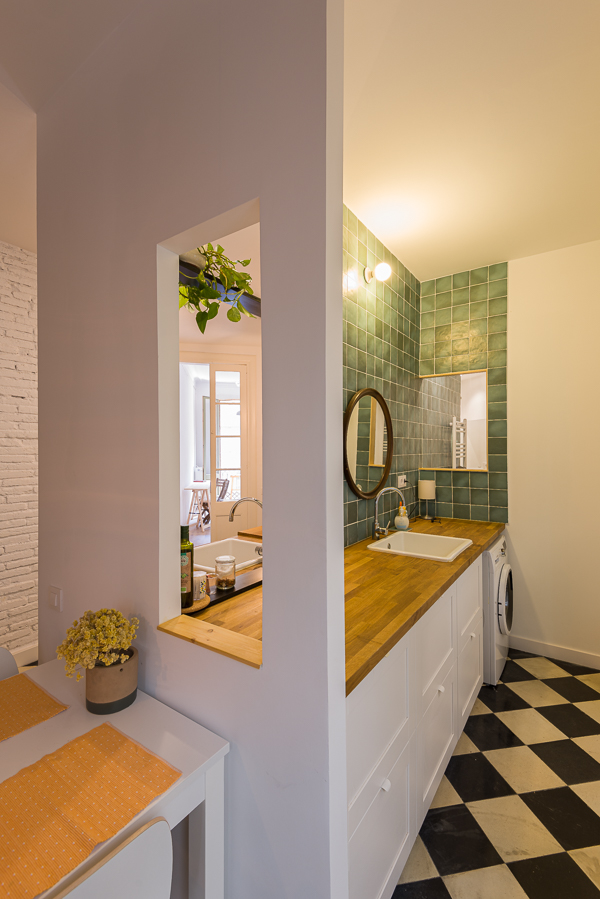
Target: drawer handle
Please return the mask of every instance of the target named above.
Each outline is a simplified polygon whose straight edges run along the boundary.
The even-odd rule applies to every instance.
[[[438,688],[438,693],[442,694],[445,692],[445,688],[443,685],[439,685]]]
[[[391,782],[389,779],[385,779],[381,785],[381,789],[388,793],[391,788]]]
[[[476,632],[475,634],[474,632],[470,634],[470,638],[473,639],[476,637]]]

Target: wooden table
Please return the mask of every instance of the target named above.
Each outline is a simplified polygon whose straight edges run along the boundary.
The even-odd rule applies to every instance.
[[[204,526],[202,518],[202,504],[206,501],[210,512],[210,486],[211,482],[208,480],[194,482],[184,489],[192,492],[187,522],[188,527],[193,516],[197,514],[197,520],[196,525],[204,533]]]
[[[224,899],[224,758],[229,750],[228,742],[141,691],[132,706],[113,715],[99,716],[89,713],[85,706],[85,681],[75,682],[64,675],[64,662],[55,660],[27,671],[26,675],[70,708],[52,718],[0,743],[0,782],[75,738],[106,722],[111,724],[182,772],[181,776],[167,792],[158,797],[112,838],[95,849],[86,860],[50,889],[39,895],[41,899],[50,899],[95,864],[99,857],[107,854],[142,825],[158,816],[166,818],[171,829],[189,815],[189,899]]]

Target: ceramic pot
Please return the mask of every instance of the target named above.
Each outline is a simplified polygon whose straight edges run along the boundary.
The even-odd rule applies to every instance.
[[[134,702],[137,694],[138,652],[135,648],[131,647],[128,651],[129,659],[123,663],[116,662],[109,666],[98,664],[92,669],[86,669],[86,709],[94,714],[105,715],[110,714],[126,708]]]

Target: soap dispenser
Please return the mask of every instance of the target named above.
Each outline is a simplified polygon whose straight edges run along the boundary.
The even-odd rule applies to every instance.
[[[410,524],[405,505],[400,505],[397,516],[395,518],[394,523],[397,530],[408,530]]]

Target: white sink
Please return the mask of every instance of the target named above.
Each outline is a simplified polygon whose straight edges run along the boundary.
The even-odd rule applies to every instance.
[[[417,558],[447,562],[452,561],[474,541],[469,539],[443,536],[407,531],[398,531],[369,545],[369,550],[397,555],[405,555]]]
[[[234,555],[236,562],[236,573],[258,562],[262,564],[262,558],[257,550],[262,547],[262,543],[235,538],[229,538],[214,543],[201,545],[194,548],[194,570],[215,573],[215,560],[217,556],[226,555]]]

